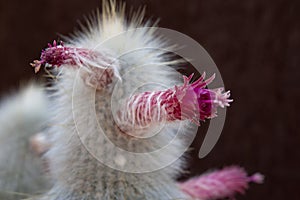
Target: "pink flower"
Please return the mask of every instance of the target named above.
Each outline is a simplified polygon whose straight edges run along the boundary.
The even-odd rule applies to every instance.
[[[35,69],[36,74],[39,71],[41,66],[47,64],[52,66],[56,66],[58,67],[64,64],[76,65],[77,62],[82,62],[80,59],[76,58],[79,54],[83,57],[91,57],[90,51],[89,50],[77,48],[67,47],[64,46],[63,42],[60,42],[59,46],[55,40],[54,40],[52,46],[49,42],[48,44],[48,48],[42,51],[40,58],[40,60],[34,60],[31,64]]]
[[[243,168],[236,166],[230,166],[232,167],[227,167],[221,170],[216,171],[205,174],[198,177],[193,178],[185,182],[179,184],[181,190],[190,196],[195,199],[208,200],[224,198],[228,197],[233,198],[236,193],[244,194],[245,190],[249,187],[249,182],[259,183],[263,183],[264,176],[259,173],[257,173],[249,177]]]
[[[213,81],[214,75],[205,81],[205,72],[198,80],[193,83],[189,83],[193,76],[193,74],[188,77],[184,76],[184,84],[180,86],[161,91],[146,92],[134,95],[130,97],[124,109],[127,112],[120,112],[118,116],[118,121],[121,126],[141,127],[146,127],[153,123],[156,123],[166,121],[185,120],[189,120],[199,125],[199,120],[202,121],[216,116],[217,108],[218,106],[222,107],[229,106],[229,103],[233,101],[229,99],[230,91],[223,93],[223,88],[215,89],[206,89],[207,84]]]
[[[208,80],[204,80],[206,75],[204,71],[202,76],[196,81],[190,84],[189,83],[193,76],[193,74],[188,77],[184,76],[184,85],[179,87],[175,86],[175,94],[179,101],[182,110],[182,114],[186,116],[182,118],[190,119],[196,123],[200,120],[203,121],[206,119],[216,117],[217,109],[218,106],[222,107],[229,106],[229,103],[233,101],[232,99],[229,99],[230,91],[223,93],[224,88],[212,89],[205,89],[205,87],[215,79],[215,75],[211,76]]]
[[[87,65],[91,66],[99,64],[101,68],[109,67],[112,62],[112,61],[108,56],[104,54],[100,54],[99,52],[93,51],[89,49],[66,46],[61,41],[59,45],[58,45],[56,41],[54,40],[52,46],[49,42],[48,44],[48,48],[42,51],[40,58],[40,60],[35,60],[30,64],[35,68],[35,72],[37,73],[42,65],[47,65],[60,67],[60,66],[65,64],[70,65],[75,65],[79,66],[83,64],[83,65]],[[103,64],[107,64],[104,67]]]
[[[111,83],[114,76],[119,76],[117,68],[118,68],[118,63],[113,56],[108,53],[104,51],[99,52],[95,51],[89,49],[66,46],[62,42],[58,45],[55,39],[52,46],[49,42],[48,44],[48,48],[42,51],[41,55],[39,60],[34,60],[31,66],[35,68],[35,74],[40,70],[41,66],[59,67],[63,65],[71,66],[79,69],[82,65],[86,69],[82,76],[86,84],[95,88],[100,89],[107,85]]]

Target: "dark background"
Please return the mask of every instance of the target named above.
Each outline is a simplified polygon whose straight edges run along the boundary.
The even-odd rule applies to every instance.
[[[241,1],[237,0],[196,0],[182,1],[166,0],[162,1],[154,0],[127,0],[127,4],[136,8],[140,5],[147,5],[147,15],[161,18],[160,26],[173,29],[188,35],[198,41],[209,53],[217,65],[227,88],[231,90],[235,101],[228,110],[226,122],[221,138],[211,153],[204,159],[197,159],[197,155],[203,134],[194,143],[196,150],[192,152],[194,158],[190,164],[191,175],[199,174],[210,168],[214,168],[232,164],[238,164],[243,166],[250,172],[259,171],[266,175],[265,185],[252,185],[246,196],[238,196],[238,199],[270,199],[274,200],[293,199],[300,199],[300,179],[299,152],[300,140],[298,127],[300,94],[299,90],[300,38],[300,26],[299,7],[300,1],[296,0],[285,1],[281,0],[266,1],[256,0]],[[51,0],[45,1],[41,0],[21,1],[14,0],[8,1],[0,0],[0,52],[0,71],[1,75],[0,84],[0,94],[3,95],[16,88],[25,80],[36,78],[29,64],[32,60],[39,57],[40,49],[44,48],[46,43],[58,38],[57,33],[66,34],[70,33],[78,25],[76,21],[96,8],[101,6],[100,0]]]

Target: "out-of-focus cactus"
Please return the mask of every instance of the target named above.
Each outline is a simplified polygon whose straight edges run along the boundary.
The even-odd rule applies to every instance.
[[[32,153],[30,146],[30,137],[45,128],[45,123],[48,119],[47,98],[42,88],[37,86],[34,84],[30,84],[29,86],[23,89],[17,94],[3,100],[0,106],[0,199],[10,200],[11,199],[20,199],[40,193],[45,192],[49,184],[47,182],[42,171],[42,161]]]

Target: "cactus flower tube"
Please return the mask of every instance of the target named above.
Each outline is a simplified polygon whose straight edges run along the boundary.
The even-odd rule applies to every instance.
[[[119,112],[119,123],[125,126],[131,126],[132,128],[139,127],[147,127],[152,123],[165,122],[179,120],[185,120],[187,119],[199,125],[199,120],[203,121],[216,116],[216,111],[218,106],[222,107],[229,106],[229,102],[233,101],[229,99],[230,91],[223,93],[222,94],[223,88],[213,89],[204,89],[214,79],[214,75],[205,81],[205,72],[201,77],[193,83],[189,83],[193,76],[193,74],[188,77],[184,76],[184,84],[181,86],[176,86],[170,89],[160,91],[146,92],[134,95],[130,98],[124,108],[128,112]]]
[[[65,46],[62,40],[59,45],[54,39],[52,46],[49,42],[47,48],[41,52],[40,60],[34,60],[31,65],[34,69],[36,74],[40,70],[41,66],[55,67],[59,67],[63,65],[68,65],[69,67],[78,68],[83,67],[81,68],[87,71],[81,76],[84,76],[85,82],[89,85],[100,89],[111,83],[114,76],[118,76],[118,74],[114,74],[114,72],[117,73],[117,64],[113,57],[108,53],[104,51],[95,51],[88,49],[69,46]]]
[[[102,68],[107,67],[108,67],[110,63],[108,62],[111,62],[108,55],[104,55],[99,52],[88,49],[82,48],[73,47],[69,46],[65,46],[63,42],[61,40],[59,46],[56,41],[54,39],[53,44],[49,43],[48,44],[48,48],[42,51],[40,58],[40,60],[34,60],[31,64],[31,66],[35,68],[35,72],[37,73],[42,65],[47,65],[60,67],[62,65],[67,65],[76,66],[78,67],[82,65],[88,66],[86,65],[92,66],[94,65],[98,67],[101,66]]]
[[[250,182],[257,183],[262,183],[264,178],[259,172],[251,176],[247,176],[245,170],[240,167],[236,166],[230,166],[232,167],[227,167],[221,170],[214,171],[200,176],[199,177],[195,177],[187,181],[180,184],[180,188],[185,192],[195,199],[208,200],[225,198],[228,197],[233,198],[236,193],[244,194],[245,190],[250,186],[248,185]]]

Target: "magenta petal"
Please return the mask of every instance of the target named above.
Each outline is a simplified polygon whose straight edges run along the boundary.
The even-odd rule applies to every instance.
[[[176,90],[176,95],[180,103],[182,115],[185,116],[189,116],[189,119],[194,121],[196,118],[202,121],[206,119],[211,118],[216,116],[217,108],[218,106],[222,107],[229,106],[229,104],[233,100],[229,99],[230,91],[223,93],[223,88],[215,89],[206,89],[205,87],[215,79],[215,74],[206,80],[205,79],[205,72],[201,77],[193,83],[189,84],[190,79],[191,80],[192,76],[188,77],[184,76],[184,85],[180,87],[176,87],[175,92]]]

